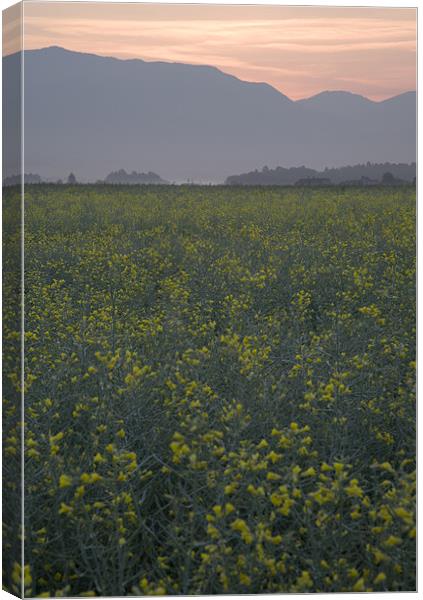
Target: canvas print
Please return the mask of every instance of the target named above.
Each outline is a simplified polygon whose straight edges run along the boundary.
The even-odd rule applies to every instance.
[[[3,588],[18,597],[63,597],[416,591],[415,439],[416,16],[416,8],[57,2],[20,2],[3,12]]]

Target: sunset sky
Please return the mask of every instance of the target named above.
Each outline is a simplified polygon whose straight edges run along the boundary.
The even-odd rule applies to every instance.
[[[416,9],[251,6],[161,5],[31,2],[24,5],[24,47],[29,49],[58,45],[68,49],[124,58],[139,58],[150,61],[166,61],[213,65],[244,80],[267,82],[293,99],[307,97],[324,90],[349,90],[379,100],[416,88]],[[10,47],[5,49],[7,53],[14,49]]]

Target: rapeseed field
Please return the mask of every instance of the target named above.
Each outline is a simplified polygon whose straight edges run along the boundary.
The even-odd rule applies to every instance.
[[[148,595],[415,590],[415,188],[320,189],[171,186],[38,186],[25,186],[25,498],[25,567],[13,562],[4,578],[12,591],[23,585],[27,596]],[[18,373],[8,369],[4,413],[9,422],[5,453],[12,458],[19,453],[20,425],[10,398],[21,389]],[[17,323],[5,313],[5,335],[15,340]],[[5,529],[7,548],[21,532]]]

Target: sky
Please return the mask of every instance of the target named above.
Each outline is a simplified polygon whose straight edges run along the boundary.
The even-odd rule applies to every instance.
[[[416,88],[416,10],[412,8],[366,8],[270,6],[168,5],[40,2],[25,2],[24,7],[24,48],[31,49],[57,45],[72,50],[122,58],[139,58],[150,61],[165,61],[212,65],[243,80],[268,83],[294,100],[310,96],[325,90],[345,90],[361,94],[374,100],[381,100]],[[3,49],[5,54],[17,49],[11,43]]]

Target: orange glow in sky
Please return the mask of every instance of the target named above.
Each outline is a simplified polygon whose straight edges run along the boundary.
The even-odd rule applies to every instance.
[[[286,6],[163,5],[39,2],[24,3],[24,48],[31,49],[55,45],[73,50],[123,58],[139,58],[150,61],[166,61],[213,65],[244,80],[267,82],[293,99],[307,97],[324,90],[346,90],[379,100],[416,88],[416,9],[395,8],[290,7]]]

